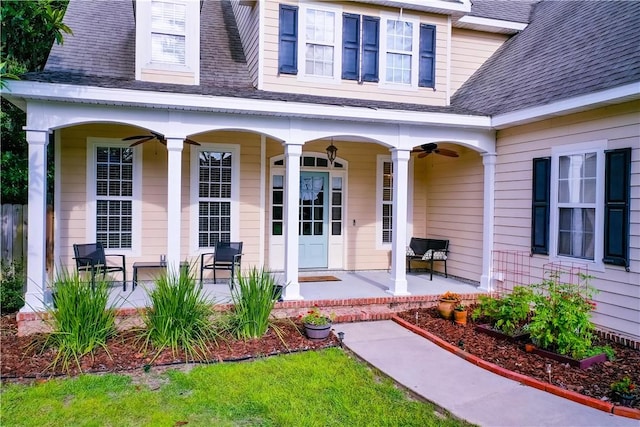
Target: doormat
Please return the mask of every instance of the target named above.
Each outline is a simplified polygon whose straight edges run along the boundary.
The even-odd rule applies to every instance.
[[[340,281],[342,280],[334,276],[300,276],[298,280],[299,280],[300,283],[305,282],[317,282],[336,281]]]

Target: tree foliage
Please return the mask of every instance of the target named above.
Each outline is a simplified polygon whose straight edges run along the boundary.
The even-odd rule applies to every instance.
[[[71,34],[71,29],[63,23],[63,19],[68,0],[41,0],[33,1],[3,0],[0,4],[1,21],[0,42],[0,61],[1,87],[5,88],[5,79],[17,79],[22,74],[29,71],[40,71],[44,68],[50,49],[54,42],[63,43],[63,34]],[[27,185],[28,163],[27,159],[28,147],[23,129],[26,122],[26,114],[3,98],[1,108],[1,129],[2,147],[0,159],[0,167],[2,171],[0,185],[1,189],[0,196],[2,203],[26,203],[28,192]]]

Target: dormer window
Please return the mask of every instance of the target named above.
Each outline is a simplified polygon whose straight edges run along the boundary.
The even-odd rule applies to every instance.
[[[169,3],[162,1],[152,1],[152,8],[151,40],[152,44],[151,59],[154,62],[185,65],[185,45],[186,33],[185,29],[186,17],[186,8],[184,4]]]
[[[195,85],[199,84],[200,61],[199,57],[200,45],[200,2],[188,0],[137,0],[136,5],[136,79],[146,81]]]

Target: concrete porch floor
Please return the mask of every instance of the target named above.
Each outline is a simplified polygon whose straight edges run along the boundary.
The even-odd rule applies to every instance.
[[[389,271],[361,271],[355,272],[337,271],[317,271],[313,272],[301,272],[299,276],[310,276],[331,275],[337,277],[341,281],[311,282],[300,283],[300,292],[305,303],[321,300],[347,300],[368,298],[393,297],[387,290],[391,283],[391,277]],[[429,272],[413,272],[407,273],[408,291],[412,297],[419,296],[437,296],[447,291],[451,291],[461,294],[480,294],[484,292],[475,285],[451,277],[447,278],[434,274],[433,281],[429,280]],[[148,290],[152,289],[154,285],[153,280],[140,281],[134,291],[129,281],[126,292],[115,283],[111,290],[111,301],[119,308],[138,308],[148,306]],[[231,300],[228,279],[218,279],[218,283],[213,284],[210,280],[206,280],[203,287],[205,295],[217,304],[228,304]],[[274,273],[278,283],[284,282],[282,273]]]

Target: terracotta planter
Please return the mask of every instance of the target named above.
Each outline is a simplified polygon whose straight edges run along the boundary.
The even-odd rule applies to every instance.
[[[533,352],[534,348],[535,350],[535,345],[531,343],[526,343],[525,346],[525,351],[529,353]]]
[[[440,299],[438,305],[438,310],[441,317],[448,320],[452,320],[452,315],[454,308],[459,302],[456,300],[448,300]]]
[[[468,312],[465,310],[459,311],[454,309],[453,313],[454,319],[454,323],[462,325],[466,325],[467,323]]]
[[[310,339],[317,340],[321,340],[325,339],[329,336],[331,329],[332,324],[331,323],[324,325],[315,325],[304,323],[305,331],[306,336]]]

